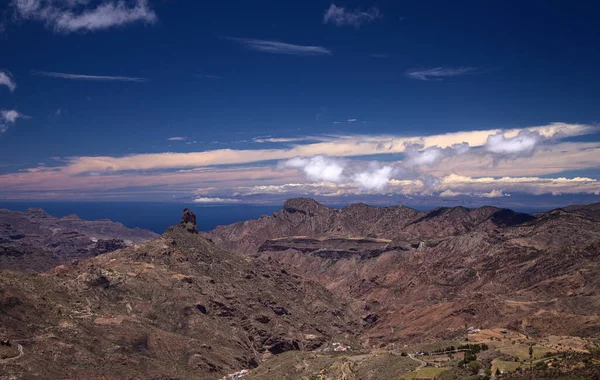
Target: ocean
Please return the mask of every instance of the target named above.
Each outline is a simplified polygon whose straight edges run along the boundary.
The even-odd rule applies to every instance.
[[[0,208],[21,211],[31,208],[41,208],[51,215],[58,217],[63,217],[70,214],[75,214],[86,220],[109,219],[113,221],[120,222],[131,228],[137,227],[154,231],[160,234],[164,232],[167,227],[179,223],[183,209],[187,207],[196,212],[198,229],[202,231],[209,231],[219,225],[225,225],[250,219],[256,219],[265,214],[269,215],[281,209],[282,205],[259,206],[251,205],[207,205],[147,202],[48,202],[31,201],[29,202],[0,202]]]

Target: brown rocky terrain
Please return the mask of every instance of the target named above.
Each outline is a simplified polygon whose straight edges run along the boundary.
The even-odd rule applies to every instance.
[[[362,301],[366,343],[372,346],[391,342],[454,337],[464,333],[464,325],[486,327],[509,326],[528,335],[562,334],[566,335],[599,336],[600,332],[600,204],[573,206],[532,215],[491,207],[468,209],[463,207],[441,208],[428,212],[421,212],[405,207],[376,207],[358,204],[339,209],[328,208],[311,199],[298,198],[287,201],[281,211],[259,219],[219,227],[207,234],[216,244],[242,253],[258,255],[264,259],[277,259],[304,276],[320,282],[339,296]],[[376,251],[371,248],[376,240],[382,242]],[[363,241],[370,242],[362,249]]]
[[[5,269],[22,271],[33,273],[46,271],[70,259],[89,257],[119,249],[129,245],[156,238],[157,234],[153,232],[136,228],[127,228],[123,224],[107,220],[87,221],[81,219],[75,215],[71,215],[61,218],[54,217],[39,209],[29,209],[23,212],[0,209],[0,270]]]
[[[349,306],[322,286],[290,273],[274,260],[257,260],[222,250],[196,233],[195,217],[187,210],[180,225],[171,228],[159,238],[91,258],[73,260],[42,274],[29,274],[6,271],[0,272],[0,339],[6,339],[13,356],[0,363],[0,379],[43,378],[98,379],[215,379],[242,369],[255,367],[270,356],[293,350],[312,350],[334,339],[344,339],[359,331],[360,327]],[[22,349],[20,357],[15,347]]]

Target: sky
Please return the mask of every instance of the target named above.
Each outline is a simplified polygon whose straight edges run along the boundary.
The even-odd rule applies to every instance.
[[[600,5],[594,2],[550,1],[430,1],[426,2],[376,1],[289,1],[95,0],[3,0],[0,7],[0,200],[176,201],[203,204],[272,204],[296,196],[314,197],[326,203],[366,202],[385,204],[410,203],[527,205],[537,202],[552,205],[600,202],[600,29],[596,28]]]

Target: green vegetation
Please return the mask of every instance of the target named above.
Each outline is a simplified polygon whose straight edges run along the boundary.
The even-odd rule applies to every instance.
[[[449,370],[446,368],[424,367],[417,371],[410,372],[400,376],[401,379],[428,378],[432,378],[432,379]]]

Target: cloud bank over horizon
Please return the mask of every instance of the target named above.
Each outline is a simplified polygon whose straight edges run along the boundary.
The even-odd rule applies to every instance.
[[[354,135],[298,137],[271,141],[276,147],[264,149],[260,144],[254,149],[219,149],[185,153],[170,152],[119,156],[83,156],[62,158],[53,165],[43,165],[0,176],[0,186],[7,197],[13,197],[24,190],[43,199],[56,197],[76,191],[93,194],[99,191],[119,191],[123,189],[152,188],[158,193],[176,193],[179,199],[188,199],[195,202],[216,204],[237,203],[262,195],[342,197],[367,195],[376,196],[404,195],[417,196],[496,198],[509,197],[512,193],[545,194],[600,194],[600,185],[596,179],[584,176],[562,176],[564,171],[580,171],[600,166],[600,143],[569,142],[570,138],[598,132],[597,126],[581,124],[551,123],[547,125],[503,130],[465,131],[425,136],[376,136]],[[558,158],[550,158],[557,149],[563,154]],[[185,139],[176,135],[168,140],[180,141]],[[377,158],[386,156],[385,161]]]

